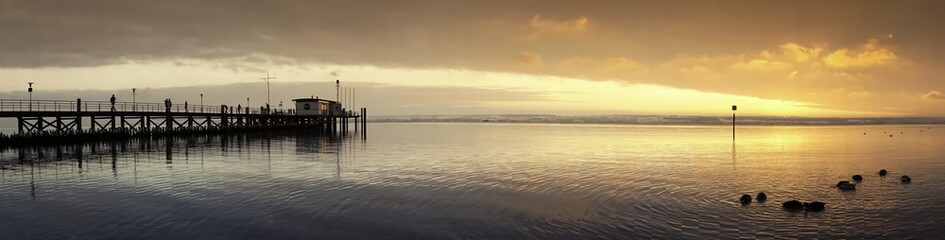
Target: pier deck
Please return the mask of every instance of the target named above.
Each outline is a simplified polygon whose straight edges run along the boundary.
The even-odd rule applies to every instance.
[[[335,133],[347,133],[350,120],[354,120],[355,132],[359,127],[363,130],[367,125],[363,117],[366,113],[366,107],[356,111],[343,111],[330,114],[312,115],[297,115],[294,109],[271,109],[261,108],[255,109],[238,106],[221,105],[217,106],[164,103],[115,102],[97,101],[38,100],[0,99],[0,118],[17,118],[17,133],[5,139],[20,139],[41,136],[47,138],[61,136],[92,135],[106,133],[132,136],[137,135],[164,134],[229,130],[260,130],[282,128],[296,128],[315,129]]]

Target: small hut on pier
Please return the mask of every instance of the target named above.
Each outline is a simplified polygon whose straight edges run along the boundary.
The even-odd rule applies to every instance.
[[[297,115],[339,115],[343,114],[342,105],[338,102],[325,99],[320,99],[316,97],[309,98],[302,98],[292,99],[295,103]]]

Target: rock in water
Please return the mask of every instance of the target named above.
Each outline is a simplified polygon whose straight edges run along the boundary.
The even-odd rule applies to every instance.
[[[739,200],[741,204],[746,205],[750,203],[751,201],[751,197],[752,196],[745,194],[741,196],[740,200]]]
[[[860,175],[855,175],[851,178],[855,181],[862,181],[863,179],[864,178]]]
[[[793,200],[785,202],[782,205],[783,208],[790,211],[800,211],[804,209],[804,205],[800,202],[796,200]]]
[[[756,201],[759,202],[765,202],[767,199],[767,197],[765,193],[763,192],[759,192],[756,197]]]
[[[849,183],[849,181],[839,181],[836,186],[842,190],[855,190],[856,186],[855,184]]]
[[[887,175],[887,171],[886,169],[882,169],[879,171],[879,175],[881,176],[885,176]]]
[[[904,182],[911,182],[911,177],[907,176],[909,175],[904,175],[901,177],[901,181]]]

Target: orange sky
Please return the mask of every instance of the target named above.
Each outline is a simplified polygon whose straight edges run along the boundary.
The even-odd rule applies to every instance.
[[[945,30],[938,25],[945,20],[938,12],[945,4],[939,1],[629,1],[300,1],[277,0],[256,3],[225,1],[77,1],[73,2],[3,1],[0,5],[0,82],[5,97],[18,97],[26,81],[37,81],[37,89],[51,91],[46,97],[70,99],[70,92],[79,89],[113,91],[123,95],[128,88],[168,88],[193,86],[194,93],[245,83],[246,91],[239,94],[220,94],[211,100],[223,103],[264,97],[258,77],[274,71],[285,90],[273,93],[281,100],[310,95],[333,95],[333,89],[288,87],[294,82],[328,82],[340,78],[350,87],[363,88],[362,104],[389,114],[551,113],[564,114],[727,114],[728,105],[739,104],[744,114],[806,116],[945,116],[945,83],[942,79]]]

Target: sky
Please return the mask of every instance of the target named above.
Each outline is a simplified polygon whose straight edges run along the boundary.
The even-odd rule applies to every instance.
[[[131,88],[137,88],[135,100],[159,102],[165,98],[197,103],[201,92],[207,105],[245,103],[247,97],[253,107],[266,103],[266,83],[258,78],[271,74],[271,103],[312,96],[335,98],[335,79],[348,89],[351,108],[367,107],[379,115],[472,114],[553,114],[576,115],[623,114],[730,115],[730,105],[738,104],[740,114],[767,116],[817,116],[856,117],[945,116],[945,50],[943,1],[741,1],[735,0],[601,1],[319,1],[297,0],[249,1],[130,1],[122,0],[86,1],[0,0],[0,98],[25,99],[26,82],[35,82],[35,99],[106,99],[112,94],[130,102]]]

